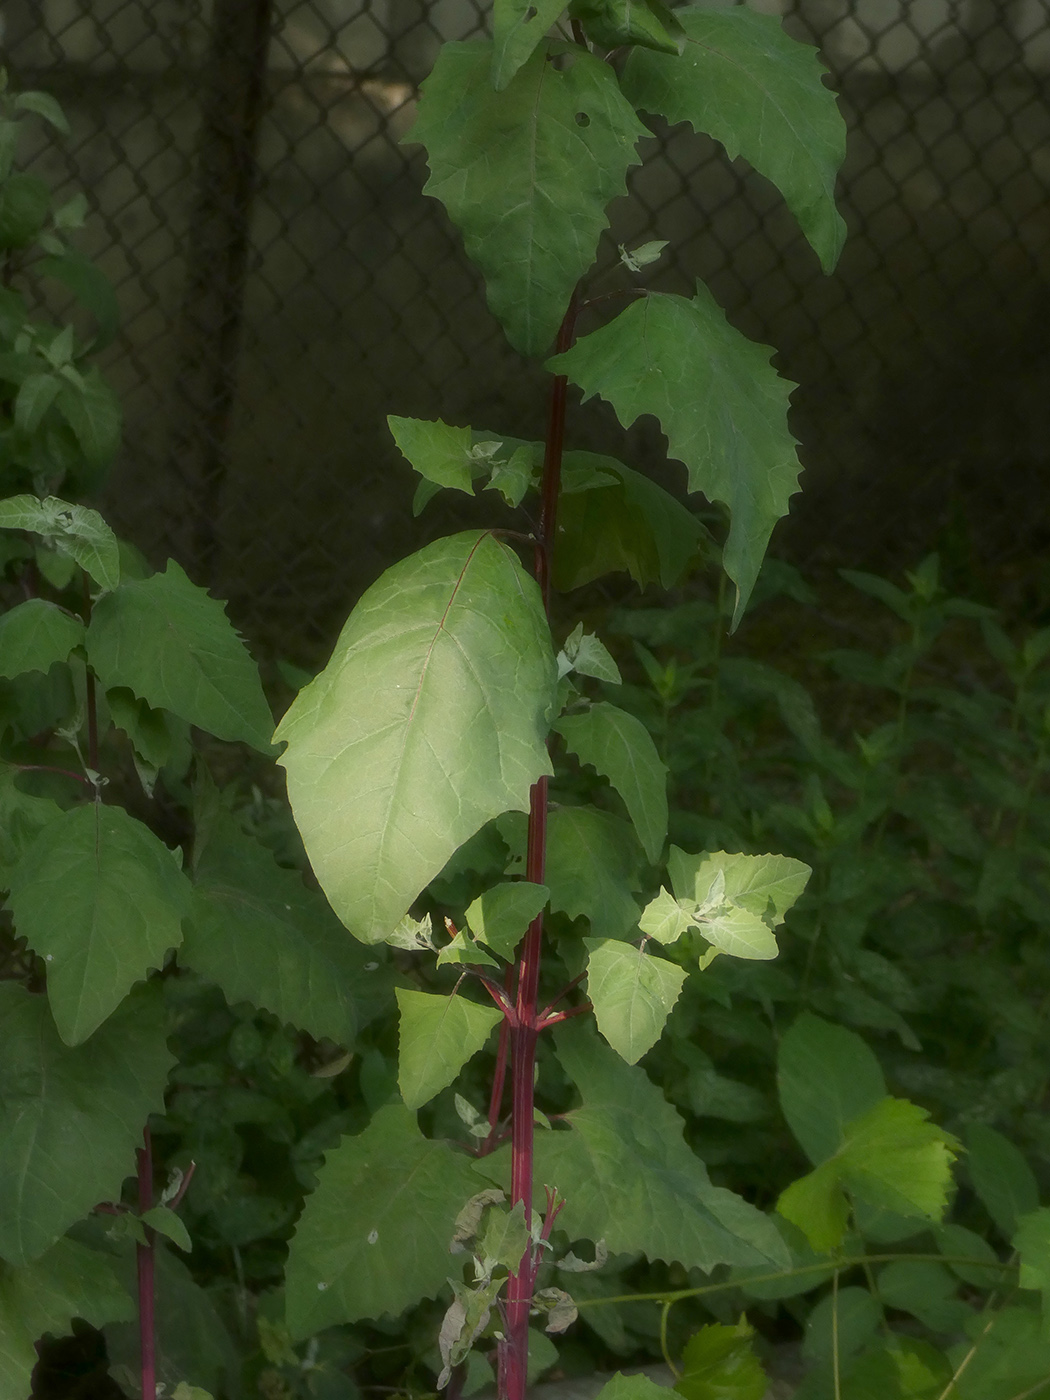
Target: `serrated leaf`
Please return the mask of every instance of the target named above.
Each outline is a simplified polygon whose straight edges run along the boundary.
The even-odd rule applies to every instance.
[[[118,586],[120,579],[119,549],[115,534],[96,511],[51,496],[41,499],[27,494],[0,500],[0,528],[23,529],[39,535],[80,565],[103,590],[112,590]]]
[[[73,1318],[81,1318],[97,1329],[116,1320],[130,1319],[135,1311],[132,1299],[116,1278],[110,1261],[104,1254],[64,1238],[33,1263],[18,1269],[0,1261],[0,1394],[15,1400],[28,1396],[32,1389],[32,1373],[40,1361],[34,1343],[46,1333],[62,1337],[69,1332]]]
[[[743,907],[727,905],[704,916],[700,922],[701,931],[705,939],[719,952],[735,957],[752,960],[767,960],[776,957],[779,950],[775,936],[762,917]]]
[[[189,1253],[192,1249],[192,1241],[184,1223],[174,1211],[166,1206],[158,1205],[144,1212],[140,1218],[143,1224],[172,1241],[179,1249]]]
[[[636,717],[606,702],[594,704],[581,714],[561,717],[553,726],[565,739],[569,751],[608,780],[623,800],[648,858],[653,863],[659,860],[666,834],[668,814],[666,790],[667,770],[647,729]]]
[[[552,1184],[566,1199],[566,1226],[571,1236],[605,1240],[611,1253],[637,1253],[709,1272],[719,1263],[789,1267],[789,1254],[773,1223],[754,1207],[727,1190],[711,1186],[705,1167],[684,1142],[684,1121],[640,1068],[628,1066],[588,1028],[570,1024],[556,1032],[557,1057],[583,1096],[583,1106],[565,1115],[569,1129],[538,1135],[535,1180]]]
[[[0,677],[11,678],[28,671],[47,672],[53,663],[66,660],[72,649],[83,641],[85,631],[83,622],[55,604],[39,598],[32,598],[12,608],[0,617]]]
[[[880,1102],[886,1095],[886,1082],[875,1056],[858,1034],[804,1012],[782,1037],[778,1052],[778,1088],[782,1110],[794,1136],[815,1165],[836,1154],[844,1136],[846,1125]]]
[[[87,1039],[114,1012],[134,984],[163,963],[165,953],[182,943],[181,922],[189,907],[190,885],[168,849],[148,828],[120,808],[95,802],[64,811],[37,834],[10,877],[9,902],[17,931],[46,962],[48,999],[59,1033],[69,1046]]]
[[[998,1131],[988,1125],[976,1123],[968,1126],[966,1132],[966,1169],[978,1197],[1005,1238],[1009,1239],[1016,1229],[1018,1219],[1035,1211],[1039,1204],[1039,1187],[1033,1171],[1018,1148]]]
[[[620,819],[592,807],[555,807],[549,814],[545,881],[550,893],[551,907],[573,918],[585,916],[596,935],[623,938],[636,926],[640,911],[632,893],[637,887],[641,853],[631,827]]]
[[[634,946],[616,940],[587,938],[583,941],[588,949],[587,988],[599,1029],[607,1041],[628,1064],[634,1065],[658,1040],[687,975],[686,969],[661,958],[655,958]]]
[[[605,646],[596,635],[584,632],[582,622],[573,629],[558,657],[559,679],[573,672],[618,685],[623,683],[615,661]]]
[[[457,849],[492,817],[509,810],[527,811],[531,785],[550,768],[545,742],[556,685],[555,663],[539,590],[511,550],[486,533],[471,532],[436,542],[387,571],[354,608],[326,669],[298,695],[274,736],[289,743],[280,761],[287,770],[291,803],[315,871],[335,911],[357,937],[368,943],[382,940]]]
[[[742,1318],[737,1324],[705,1324],[687,1342],[682,1354],[681,1373],[673,1388],[687,1400],[763,1400],[770,1383],[753,1350],[752,1343],[756,1331]]]
[[[800,468],[786,420],[791,386],[769,366],[770,350],[752,343],[729,325],[720,307],[701,282],[693,298],[653,293],[632,303],[610,323],[580,339],[573,348],[548,360],[548,369],[567,376],[583,390],[584,401],[596,394],[610,403],[625,429],[646,413],[655,416],[667,437],[669,454],[687,465],[689,488],[729,507],[731,521],[723,555],[725,571],[738,588],[732,626],[737,626],[752,591],[773,526],[787,512],[790,497],[797,489]]]
[[[319,1038],[327,1037],[340,1046],[352,1046],[358,1019],[356,1000],[386,999],[389,994],[380,971],[364,972],[365,950],[348,936],[318,892],[307,889],[298,873],[278,865],[269,851],[240,830],[232,816],[220,812],[209,825],[206,842],[195,860],[194,883],[179,961],[218,985],[231,1005],[246,1001]]]
[[[400,1016],[398,1068],[398,1083],[406,1108],[417,1109],[452,1082],[469,1059],[483,1047],[491,1033],[502,1019],[502,1013],[495,1007],[478,1005],[456,994],[448,995],[431,994],[398,988],[397,997]]]
[[[269,752],[272,720],[256,666],[227,617],[224,605],[193,584],[175,561],[169,560],[166,570],[143,580],[127,581],[96,604],[87,633],[88,660],[106,688],[124,686],[154,708],[166,709],[223,740],[241,740],[263,752]]]
[[[165,1046],[165,1019],[156,987],[135,991],[86,1044],[70,1049],[58,1038],[45,997],[31,995],[15,984],[0,982],[0,1064],[4,1065],[0,1089],[0,1256],[15,1264],[24,1264],[43,1254],[65,1230],[102,1200],[119,1200],[123,1179],[134,1170],[134,1153],[149,1113],[162,1113],[165,1081],[174,1060]]]
[[[939,1220],[946,1206],[951,1177],[951,1164],[961,1146],[953,1136],[929,1121],[928,1111],[903,1099],[886,1097],[848,1125],[837,1157],[844,1182],[868,1203],[905,1215]]]
[[[822,83],[825,71],[816,50],[785,35],[778,18],[745,7],[723,6],[711,8],[695,6],[674,11],[686,37],[680,57],[635,49],[628,55],[622,81],[625,94],[636,107],[662,116],[671,123],[683,121],[721,141],[731,159],[740,155],[777,186],[828,273],[835,267],[847,230],[834,200],[835,180],[845,157],[845,127],[833,93]]]
[[[511,961],[529,926],[548,902],[549,892],[546,886],[525,881],[503,882],[485,892],[471,903],[466,912],[467,923],[478,939],[507,961]]]
[[[691,900],[686,908],[664,888],[645,908],[639,921],[639,926],[643,933],[663,944],[669,945],[675,942],[691,927],[696,925],[695,904]]]
[[[503,325],[510,343],[523,354],[542,354],[554,339],[578,280],[593,262],[600,234],[607,226],[606,205],[626,190],[626,172],[637,161],[636,144],[648,132],[620,91],[614,72],[605,63],[573,46],[546,42],[525,62],[502,91],[494,91],[488,78],[495,51],[489,42],[445,43],[422,90],[417,121],[407,139],[426,145],[431,174],[424,191],[440,200],[463,235],[467,253],[484,272],[489,307]],[[569,61],[557,68],[551,60],[566,53]]]
[[[553,579],[558,590],[568,591],[614,571],[626,571],[642,589],[655,581],[668,589],[678,582],[707,532],[692,512],[656,482],[607,456],[575,450],[564,454],[563,469],[592,472],[599,480],[585,486],[575,485],[568,475],[559,506],[559,534],[554,552]]]
[[[718,897],[767,917],[778,924],[803,891],[811,873],[810,867],[793,858],[780,855],[753,855],[720,851],[690,855],[673,846],[669,854],[668,868],[676,895],[683,899],[693,899],[702,904],[709,896],[713,882],[720,872],[723,880]]]
[[[413,1115],[401,1105],[391,1105],[378,1111],[365,1131],[326,1154],[317,1189],[308,1197],[290,1246],[286,1277],[287,1321],[293,1340],[302,1340],[330,1326],[366,1318],[395,1317],[423,1297],[434,1297],[445,1286],[449,1265],[449,1243],[459,1209],[478,1184],[469,1159],[442,1142],[426,1140],[419,1132]]]
[[[472,443],[471,428],[447,425],[442,421],[425,421],[389,415],[387,421],[398,449],[424,480],[439,486],[473,494],[473,485],[469,454]]]

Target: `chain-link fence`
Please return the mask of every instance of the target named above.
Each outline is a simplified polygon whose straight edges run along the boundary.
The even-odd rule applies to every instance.
[[[17,85],[44,87],[61,99],[73,126],[72,140],[30,153],[46,175],[89,192],[95,212],[83,244],[117,283],[124,328],[107,366],[126,408],[126,444],[104,504],[115,524],[154,557],[170,553],[231,601],[233,614],[254,638],[291,656],[316,654],[362,588],[411,544],[410,480],[384,429],[386,413],[429,416],[538,437],[543,419],[543,375],[508,350],[441,206],[419,194],[426,172],[419,148],[398,144],[412,122],[416,92],[442,40],[485,33],[489,9],[474,0],[6,0],[2,13],[5,61]],[[799,382],[794,424],[807,468],[803,492],[775,545],[805,567],[822,561],[894,569],[936,546],[962,560],[992,594],[1011,576],[1038,606],[1050,598],[1042,564],[1050,533],[1050,13],[1044,0],[752,0],[822,50],[850,128],[849,154],[840,192],[851,235],[837,273],[826,279],[771,187],[683,129],[661,131],[614,217],[602,257],[610,263],[617,242],[668,237],[675,254],[654,284],[683,291],[702,275],[742,330],[779,347],[781,372]],[[572,425],[578,445],[619,445],[601,411],[588,405]],[[654,456],[655,435],[631,434],[631,461]]]

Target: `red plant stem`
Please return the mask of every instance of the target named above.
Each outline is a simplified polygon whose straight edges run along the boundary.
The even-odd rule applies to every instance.
[[[154,1315],[155,1288],[154,1284],[155,1232],[145,1225],[146,1243],[136,1245],[141,1373],[141,1393],[144,1400],[156,1400],[155,1326]],[[153,1166],[151,1136],[148,1126],[144,1130],[144,1146],[137,1151],[138,1185],[138,1211],[140,1215],[153,1207]]]
[[[531,1223],[534,1145],[534,1078],[537,1036],[540,1028],[537,1012],[544,921],[542,911],[529,926],[519,952],[515,1006],[516,1024],[508,1024],[512,1076],[511,1169],[511,1203],[523,1202],[527,1224]],[[553,554],[556,535],[567,397],[567,377],[555,376],[550,389],[538,535],[535,547],[535,571],[548,617],[551,603]],[[538,1264],[530,1243],[516,1272],[509,1277],[503,1310],[504,1336],[498,1346],[498,1384],[500,1400],[524,1400],[528,1359],[528,1321]],[[544,882],[547,829],[547,777],[539,778],[531,790],[526,857],[526,880],[540,885]],[[573,344],[579,302],[575,290],[557,336],[556,353],[562,353]]]

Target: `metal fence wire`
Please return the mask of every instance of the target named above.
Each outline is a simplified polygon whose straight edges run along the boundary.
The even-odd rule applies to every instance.
[[[398,144],[411,125],[418,88],[443,40],[485,34],[489,7],[465,0],[5,0],[2,45],[13,82],[54,92],[72,122],[73,138],[58,143],[41,131],[30,161],[57,185],[88,190],[94,213],[81,243],[117,285],[124,328],[105,365],[126,407],[126,442],[103,504],[117,527],[155,559],[171,554],[230,601],[234,617],[256,641],[292,658],[316,655],[361,590],[416,539],[408,508],[412,484],[383,426],[390,411],[539,436],[544,377],[509,350],[441,207],[419,193],[427,172],[420,148]],[[738,327],[779,349],[778,368],[799,384],[793,426],[803,445],[805,491],[775,537],[777,549],[804,567],[840,563],[895,570],[935,546],[962,558],[993,594],[1010,585],[1040,607],[1050,600],[1044,557],[1050,532],[1050,10],[1044,0],[751,0],[822,51],[850,131],[840,199],[851,233],[838,271],[826,279],[771,186],[684,128],[658,131],[627,199],[617,202],[602,258],[615,257],[615,243],[665,237],[674,249],[655,285],[682,292],[704,276]],[[611,420],[589,404],[573,420],[577,445],[614,447]],[[658,439],[645,431],[630,435],[631,461],[652,456]]]

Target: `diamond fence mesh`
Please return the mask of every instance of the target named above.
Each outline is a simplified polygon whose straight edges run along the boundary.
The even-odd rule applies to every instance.
[[[105,366],[126,407],[125,445],[103,504],[116,526],[157,560],[169,554],[231,602],[232,615],[258,644],[297,660],[317,658],[356,596],[388,564],[449,517],[410,523],[411,484],[384,429],[386,413],[438,417],[522,436],[541,435],[544,376],[508,349],[442,208],[419,194],[427,171],[419,148],[398,143],[411,125],[417,90],[443,40],[485,33],[489,9],[464,0],[5,0],[2,41],[13,82],[52,91],[64,104],[74,135],[59,145],[40,132],[30,160],[55,183],[88,190],[94,212],[81,243],[118,286],[124,329]],[[754,0],[823,52],[849,126],[849,153],[840,192],[851,234],[838,271],[826,279],[773,190],[710,142],[678,129],[657,131],[627,199],[616,203],[601,265],[613,262],[617,243],[669,238],[673,254],[649,284],[681,291],[703,276],[741,330],[779,348],[778,368],[797,383],[794,424],[806,466],[802,492],[774,547],[805,569],[837,564],[895,570],[937,546],[992,598],[1009,595],[1031,610],[1050,605],[1050,490],[1050,11],[1043,0]],[[623,451],[610,418],[588,404],[574,416],[573,441]],[[646,427],[630,435],[631,462],[656,461],[660,440]]]

